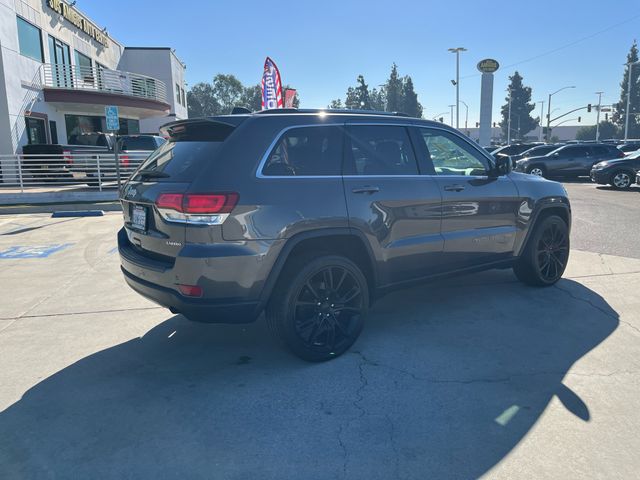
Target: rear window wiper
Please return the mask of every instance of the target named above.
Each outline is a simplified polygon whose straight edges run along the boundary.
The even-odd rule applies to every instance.
[[[145,169],[141,169],[136,173],[142,177],[149,178],[166,178],[170,177],[170,175],[164,172],[155,170]]]

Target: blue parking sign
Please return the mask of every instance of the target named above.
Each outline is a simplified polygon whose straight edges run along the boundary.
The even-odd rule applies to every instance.
[[[119,131],[119,115],[117,106],[105,106],[106,128],[110,131]]]

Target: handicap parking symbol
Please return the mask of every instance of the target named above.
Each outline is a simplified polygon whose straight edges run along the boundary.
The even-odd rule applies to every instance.
[[[57,252],[71,245],[71,243],[64,244],[59,244],[39,246],[13,246],[5,250],[0,251],[0,259],[12,259],[35,258],[45,258],[56,252]]]

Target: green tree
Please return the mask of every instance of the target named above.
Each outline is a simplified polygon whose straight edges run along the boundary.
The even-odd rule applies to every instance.
[[[342,103],[341,99],[333,99],[328,106],[328,108],[333,109],[343,109],[345,108],[343,104]]]
[[[637,43],[635,39],[627,56],[627,60],[622,81],[620,85],[621,89],[620,101],[615,106],[616,110],[612,116],[612,120],[620,127],[622,136],[624,134],[624,130],[628,92],[630,68],[629,64],[638,61],[638,48]],[[637,117],[640,113],[640,77],[640,64],[632,66],[631,77],[631,90],[629,114],[629,138],[635,138],[640,137],[640,123]]]
[[[239,104],[245,90],[245,89],[241,82],[232,74],[217,74],[213,80],[212,89],[215,96],[220,105],[221,113],[225,114],[229,114],[235,106]]]
[[[507,91],[511,90],[511,139],[520,139],[537,126],[540,121],[539,117],[533,118],[530,114],[535,108],[535,103],[531,103],[532,88],[524,86],[522,82],[523,78],[516,70],[513,76],[509,76],[510,84]],[[501,107],[502,120],[499,124],[502,130],[504,138],[507,138],[509,107],[509,94],[505,99],[506,103]]]
[[[362,74],[357,77],[357,87],[348,87],[345,103],[346,109],[356,109],[371,110],[371,101],[369,89]]]
[[[262,94],[261,87],[260,83],[252,86],[244,88],[244,90],[238,105],[247,108],[252,111],[261,111]]]
[[[402,94],[403,86],[402,81],[398,73],[397,66],[394,62],[392,65],[390,76],[384,87],[386,99],[386,111],[393,112],[401,111],[403,104],[403,92]]]
[[[371,108],[372,110],[381,111],[385,111],[386,105],[386,99],[384,87],[379,89],[373,88],[370,94]]]
[[[422,106],[418,100],[417,94],[414,89],[413,82],[410,76],[404,76],[402,84],[402,100],[401,111],[413,117],[421,118],[423,110]]]
[[[201,82],[194,85],[187,93],[187,105],[189,117],[194,118],[216,115],[220,112],[220,105],[215,96],[213,91],[212,84]]]
[[[620,129],[614,124],[610,122],[605,121],[601,121],[600,124],[599,135],[601,139],[618,138],[620,133]],[[595,140],[596,134],[596,125],[582,127],[577,131],[576,136],[576,140]]]

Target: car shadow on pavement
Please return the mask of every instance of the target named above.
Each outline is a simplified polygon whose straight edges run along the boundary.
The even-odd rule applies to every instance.
[[[268,335],[263,320],[248,326],[202,325],[174,315],[142,336],[85,357],[34,386],[17,402],[0,413],[0,477],[7,478],[320,478],[380,479],[401,478],[477,478],[499,463],[530,430],[555,396],[579,425],[593,416],[580,394],[562,383],[569,370],[580,376],[581,367],[574,364],[608,337],[619,325],[618,315],[598,294],[571,280],[563,280],[555,287],[534,290],[515,282],[510,271],[494,271],[414,288],[386,296],[374,307],[364,333],[348,354],[324,364],[305,364],[282,350]]]

